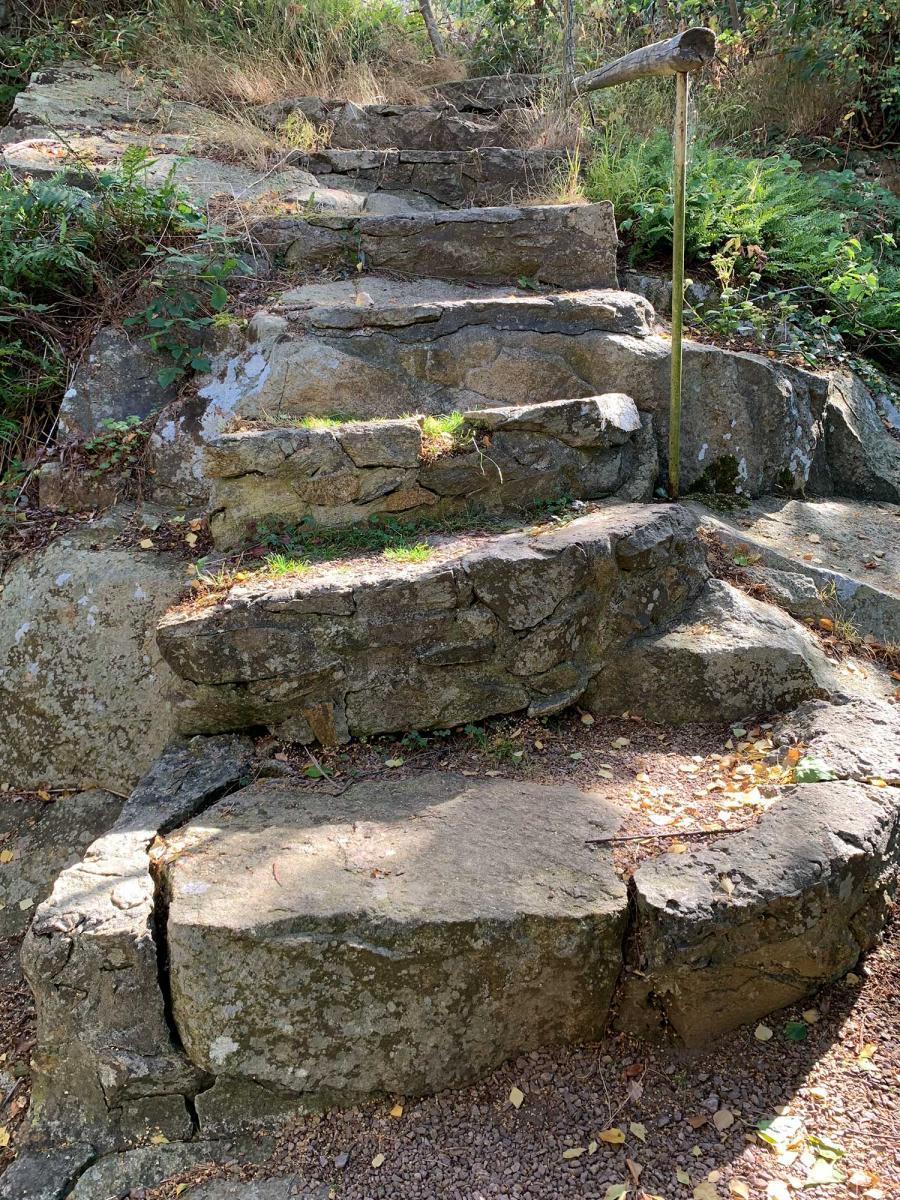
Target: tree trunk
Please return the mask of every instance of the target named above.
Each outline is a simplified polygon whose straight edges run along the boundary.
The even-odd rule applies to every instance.
[[[563,48],[562,77],[560,91],[560,107],[563,112],[567,110],[571,102],[574,84],[576,56],[575,35],[575,0],[563,0]]]
[[[728,0],[728,4],[731,24],[734,31],[739,32],[741,28],[741,22],[740,13],[737,0]]]
[[[436,21],[430,0],[418,0],[420,10],[435,56],[441,58],[446,56],[446,48],[444,40]]]

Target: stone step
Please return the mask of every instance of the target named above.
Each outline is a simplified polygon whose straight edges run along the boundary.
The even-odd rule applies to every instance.
[[[152,439],[154,494],[162,501],[194,506],[207,503],[208,483],[203,474],[202,448],[210,438],[226,430],[235,419],[277,421],[280,413],[294,417],[338,415],[363,419],[398,417],[412,413],[441,413],[592,395],[625,388],[588,389],[579,376],[562,373],[559,353],[553,356],[553,375],[521,381],[534,385],[503,389],[489,386],[491,374],[529,374],[529,344],[541,352],[549,343],[581,345],[598,331],[615,331],[641,338],[649,331],[652,309],[642,297],[605,289],[545,294],[516,287],[472,287],[453,282],[424,279],[407,282],[367,274],[359,279],[304,285],[275,298],[270,310],[257,313],[246,331],[235,326],[226,349],[214,358],[212,378],[201,385],[197,396],[162,415]],[[467,345],[482,362],[463,389],[453,383],[454,360],[464,357]],[[356,356],[361,350],[376,357],[370,364]],[[572,381],[572,388],[563,389],[562,379]],[[511,338],[513,355],[504,351]]]
[[[814,635],[782,609],[754,598],[722,580],[710,580],[695,601],[661,632],[655,631],[639,637],[596,673],[582,703],[594,713],[618,715],[627,710],[651,721],[672,724],[709,721],[738,721],[786,710],[810,698],[855,693],[883,698],[891,694],[890,681],[853,670],[828,658]]]
[[[543,79],[538,74],[511,73],[506,75],[475,77],[439,84],[434,87],[435,94],[450,102],[461,112],[486,113],[501,113],[512,107],[525,107],[538,99]]]
[[[517,202],[524,203],[548,188],[556,177],[568,167],[565,152],[487,147],[469,151],[414,150],[325,150],[313,153],[297,151],[287,157],[288,163],[311,174],[323,188],[410,194],[417,194],[427,199],[434,208],[495,205]]]
[[[336,797],[269,781],[244,789],[168,838],[156,868],[167,912],[167,940],[174,1021],[190,1061],[210,1076],[227,1078],[232,1104],[239,1108],[242,1086],[253,1096],[260,1085],[286,1097],[308,1095],[345,1104],[380,1093],[417,1095],[471,1082],[510,1057],[548,1043],[596,1039],[604,1026],[619,968],[628,901],[608,848],[600,854],[585,842],[615,832],[618,816],[605,801],[574,789],[433,773],[402,781],[360,783]]]
[[[285,581],[264,580],[236,586],[219,602],[175,608],[159,623],[158,648],[179,681],[172,696],[177,721],[184,731],[206,732],[262,725],[289,739],[335,743],[354,735],[449,726],[525,709],[534,716],[556,712],[579,699],[603,663],[619,654],[635,633],[650,630],[678,614],[698,594],[707,571],[695,519],[681,506],[623,504],[606,507],[568,523],[490,536],[447,535],[433,538],[427,559],[404,564],[371,557],[324,565]]]
[[[361,263],[368,270],[481,283],[515,283],[523,279],[563,288],[616,288],[616,254],[618,243],[612,205],[606,202],[600,204],[478,208],[449,212],[402,215],[269,220],[252,227],[252,236],[268,249],[276,251],[288,265],[306,271],[332,271]]]
[[[376,422],[347,422],[325,427],[254,428],[220,435],[209,442],[204,452],[204,474],[210,482],[210,529],[217,548],[235,547],[260,521],[312,522],[321,527],[347,526],[384,514],[434,521],[461,512],[504,514],[522,512],[539,501],[560,499],[595,500],[614,495],[624,500],[650,500],[659,468],[650,417],[641,417],[629,396],[611,395],[467,413],[452,435],[426,436],[422,417]]]
[[[724,547],[749,581],[763,584],[783,608],[799,618],[824,618],[849,625],[859,638],[885,644],[900,644],[900,513],[895,505],[833,498],[810,501],[765,496],[752,505],[733,514],[712,514],[697,507],[702,521]]]
[[[350,101],[327,99],[312,95],[285,99],[255,109],[257,116],[268,128],[277,129],[292,118],[307,121],[323,135],[331,149],[374,150],[414,150],[463,152],[488,147],[503,147],[510,136],[509,124],[480,115],[463,115],[448,101],[427,105],[382,104],[358,105]]]

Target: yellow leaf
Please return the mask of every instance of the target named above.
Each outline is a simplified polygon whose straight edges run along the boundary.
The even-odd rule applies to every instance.
[[[809,1089],[809,1096],[820,1103],[826,1103],[828,1099],[828,1093],[827,1089],[821,1086],[814,1086]]]
[[[190,533],[185,534],[184,540],[188,546],[192,547],[196,545],[198,538],[196,534],[192,532],[188,532]]]
[[[859,1058],[861,1061],[871,1059],[874,1055],[878,1045],[874,1043],[866,1043],[859,1054]]]
[[[598,1143],[592,1139],[588,1144],[587,1150],[589,1155],[595,1154],[598,1148]]]
[[[720,1200],[719,1193],[714,1184],[707,1181],[703,1181],[693,1188],[693,1194],[694,1200]]]
[[[513,1085],[508,1098],[510,1103],[517,1111],[521,1106],[525,1097],[523,1092],[517,1087]]]
[[[377,1169],[381,1167],[385,1160],[385,1155],[382,1153],[377,1153],[371,1161],[371,1167]]]
[[[791,1200],[791,1193],[786,1182],[779,1180],[770,1180],[766,1187],[766,1194],[767,1200]]]
[[[602,1131],[597,1135],[600,1140],[609,1144],[622,1144],[625,1140],[625,1134],[619,1127],[614,1127],[609,1129]]]
[[[624,1183],[615,1183],[608,1186],[604,1196],[604,1200],[619,1200],[628,1195],[629,1191],[628,1185]]]
[[[766,1042],[773,1037],[773,1030],[769,1027],[763,1024],[759,1024],[754,1031],[754,1037],[759,1041]]]
[[[175,1188],[175,1196],[181,1195],[181,1193],[185,1191],[188,1185],[185,1183],[178,1183]]]
[[[578,1158],[586,1152],[584,1147],[573,1147],[565,1150],[562,1154],[563,1159],[568,1160],[573,1160]]]
[[[642,1142],[646,1142],[647,1133],[646,1128],[642,1123],[632,1122],[629,1126],[629,1132]]]
[[[805,1010],[802,1014],[803,1020],[810,1024],[815,1024],[820,1018],[820,1014],[818,1010],[814,1008]]]
[[[397,1103],[391,1108],[390,1112],[390,1116],[398,1120],[403,1114],[403,1104]]]
[[[163,1133],[158,1133],[151,1136],[150,1141],[152,1145],[159,1145],[168,1144],[169,1139]]]
[[[844,982],[849,986],[857,986],[861,981],[860,976],[859,976],[853,972],[848,972],[844,978]]]
[[[583,712],[585,713],[581,713],[580,720],[582,724],[586,726],[590,726],[594,724],[595,720],[593,716],[589,713]]]
[[[140,548],[146,550],[154,549],[154,542],[149,538],[143,538],[139,543]]]
[[[728,895],[733,894],[735,886],[729,875],[722,875],[720,878],[720,889]]]
[[[32,908],[34,904],[34,900],[30,897],[26,897],[19,901],[18,908],[23,911],[26,911]]]
[[[14,856],[14,851],[7,849],[0,851],[0,863],[5,864],[13,860]]]
[[[4,1126],[0,1126],[0,1147],[5,1147],[9,1145],[10,1141],[10,1134],[8,1128]]]
[[[865,1170],[858,1169],[851,1172],[847,1181],[852,1187],[865,1187],[873,1185],[877,1183],[877,1177]]]
[[[693,1156],[698,1158],[702,1156],[703,1152],[699,1145],[695,1145],[690,1152]]]
[[[750,1190],[748,1184],[739,1179],[733,1179],[728,1182],[728,1187],[731,1194],[739,1198],[739,1200],[750,1200]]]

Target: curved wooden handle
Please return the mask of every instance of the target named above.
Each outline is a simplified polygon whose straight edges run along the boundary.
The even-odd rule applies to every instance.
[[[706,27],[695,27],[682,32],[669,39],[640,48],[600,68],[578,77],[574,80],[575,92],[580,94],[628,82],[638,78],[685,73],[699,69],[714,57],[716,46],[716,34]]]

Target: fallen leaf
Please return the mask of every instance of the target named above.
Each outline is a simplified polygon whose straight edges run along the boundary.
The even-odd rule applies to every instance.
[[[827,1102],[829,1093],[828,1095],[827,1089],[821,1086],[814,1086],[809,1089],[809,1095],[815,1100],[821,1103]]]
[[[593,716],[589,713],[581,713],[580,719],[581,723],[586,726],[590,726],[594,724],[595,720]]]
[[[169,1140],[163,1133],[158,1133],[151,1136],[150,1141],[152,1145],[161,1145],[168,1144]]]
[[[14,857],[14,851],[7,849],[0,851],[0,864],[5,864],[11,862]]]
[[[646,1142],[647,1133],[646,1128],[642,1123],[632,1122],[629,1126],[629,1132],[642,1142]]]
[[[595,1154],[598,1148],[598,1143],[592,1139],[588,1144],[588,1154],[591,1155]]]
[[[849,986],[856,986],[860,984],[861,980],[860,976],[852,972],[848,972],[844,977],[843,982]]]
[[[702,1149],[699,1145],[695,1145],[690,1151],[691,1155],[697,1158],[701,1157],[703,1153]]]
[[[734,1115],[729,1109],[722,1107],[713,1116],[712,1120],[714,1125],[719,1132],[723,1132],[729,1128],[734,1124]]]
[[[811,1146],[815,1147],[820,1157],[830,1161],[843,1156],[846,1152],[844,1148],[829,1138],[823,1135],[810,1134],[808,1139]]]
[[[691,1183],[691,1177],[686,1171],[679,1167],[676,1171],[676,1177],[677,1181],[689,1187]]]
[[[26,897],[19,901],[18,908],[23,911],[27,911],[33,907],[35,901],[30,897]]]
[[[707,1180],[700,1183],[694,1187],[693,1192],[694,1200],[720,1200],[719,1193],[715,1185]]]
[[[766,1186],[766,1194],[767,1200],[791,1200],[791,1192],[786,1182],[779,1180],[770,1180]]]
[[[197,534],[190,532],[185,535],[184,540],[188,546],[192,547],[195,546],[198,540]]]
[[[754,1031],[754,1037],[759,1041],[766,1042],[773,1037],[773,1030],[769,1027],[763,1024],[759,1024]]]
[[[511,1105],[517,1110],[521,1107],[525,1097],[523,1092],[516,1086],[513,1086],[510,1091],[508,1099]]]
[[[585,1153],[585,1147],[573,1147],[563,1151],[562,1155],[563,1159],[568,1160],[577,1159]]]
[[[722,891],[729,895],[733,894],[735,887],[734,883],[728,875],[722,875],[720,878],[720,887]]]
[[[389,767],[394,768],[399,767],[403,765],[405,761],[403,758],[392,758],[385,761],[385,765]]]
[[[728,1183],[728,1188],[732,1195],[739,1197],[739,1200],[749,1200],[750,1196],[750,1190],[747,1183],[739,1179],[731,1179]]]
[[[784,1029],[785,1036],[789,1041],[796,1042],[801,1042],[807,1039],[808,1031],[808,1027],[806,1023],[801,1021],[790,1021],[785,1024]]]
[[[638,1184],[640,1176],[643,1170],[643,1166],[630,1158],[626,1156],[625,1163],[628,1170],[635,1184]]]
[[[10,1142],[10,1134],[8,1128],[4,1126],[0,1126],[0,1148],[8,1146]]]
[[[698,1130],[708,1123],[709,1118],[706,1114],[702,1113],[688,1117],[687,1122],[693,1130]]]
[[[855,1169],[849,1176],[847,1182],[852,1186],[857,1188],[870,1186],[877,1183],[877,1177],[865,1170]]]
[[[835,1165],[833,1161],[819,1157],[814,1163],[803,1182],[803,1187],[829,1186],[844,1182],[844,1175]]]
[[[628,1195],[630,1189],[626,1183],[615,1183],[608,1186],[604,1196],[604,1200],[619,1200]]]
[[[402,1104],[398,1103],[391,1108],[390,1112],[390,1116],[396,1119],[402,1117],[404,1109]]]
[[[630,745],[630,738],[620,737],[611,742],[612,749],[620,750],[625,748]]]
[[[139,543],[140,548],[146,550],[155,549],[154,542],[149,538],[144,538]]]
[[[859,1060],[862,1061],[870,1059],[873,1057],[877,1049],[877,1045],[874,1043],[866,1043],[863,1047],[859,1054]]]
[[[820,1018],[820,1014],[818,1010],[814,1008],[805,1010],[802,1014],[803,1020],[810,1024],[815,1024]]]
[[[612,1128],[599,1132],[597,1136],[601,1141],[610,1144],[622,1144],[625,1140],[625,1134],[619,1127],[612,1127]]]
[[[371,1167],[377,1169],[381,1167],[385,1160],[385,1155],[382,1153],[377,1153],[371,1161]]]

